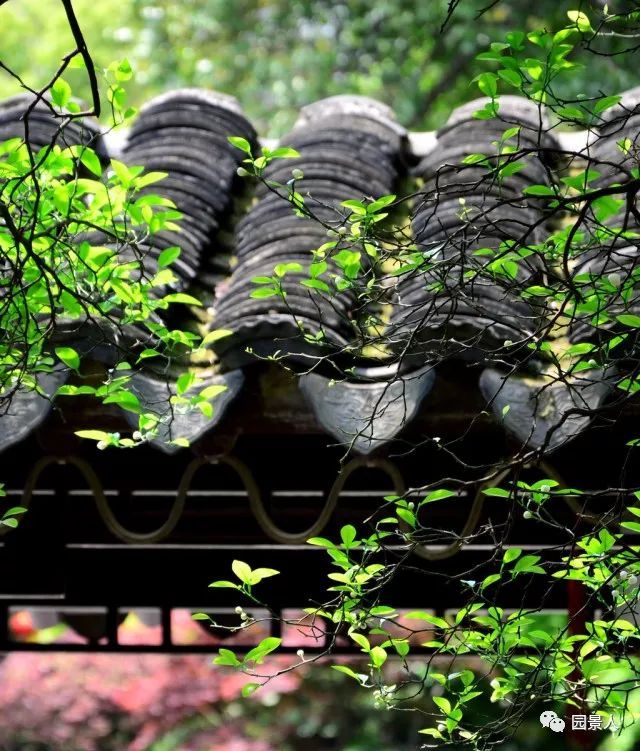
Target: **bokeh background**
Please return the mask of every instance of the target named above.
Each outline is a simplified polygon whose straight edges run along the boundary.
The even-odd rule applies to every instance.
[[[282,135],[293,121],[299,107],[321,97],[346,92],[378,97],[393,107],[403,125],[416,131],[436,128],[453,107],[478,94],[471,80],[485,69],[474,56],[515,29],[560,28],[567,23],[566,10],[575,7],[603,9],[600,0],[573,2],[514,0],[461,0],[442,33],[449,3],[445,0],[348,0],[152,0],[75,0],[74,5],[97,65],[105,68],[113,60],[127,57],[135,69],[135,78],[129,88],[134,105],[167,88],[186,85],[204,86],[236,95],[263,137]],[[42,86],[49,80],[54,63],[73,47],[60,3],[55,0],[8,0],[1,8],[2,58],[32,86]],[[574,61],[585,63],[585,69],[573,78],[567,96],[595,96],[601,91],[620,91],[638,83],[635,55],[595,56],[584,50],[574,55]],[[629,46],[626,40],[609,38],[598,47],[599,51],[620,51]],[[6,76],[0,77],[0,96],[15,91],[16,83]],[[77,71],[67,77],[80,94],[82,75]],[[609,12],[621,10],[630,3],[609,0]],[[480,10],[490,8],[478,19]]]

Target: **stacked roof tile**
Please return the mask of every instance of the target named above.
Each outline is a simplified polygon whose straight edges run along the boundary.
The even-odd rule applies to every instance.
[[[135,250],[121,249],[124,260],[139,259],[141,274],[154,275],[161,251],[177,245],[182,251],[174,266],[178,289],[198,290],[219,282],[205,302],[214,306],[211,326],[234,332],[215,343],[216,368],[201,371],[200,381],[227,385],[213,418],[192,414],[175,417],[180,426],[163,425],[159,440],[178,434],[195,440],[221,421],[225,406],[242,392],[243,371],[259,359],[286,353],[302,372],[320,358],[337,358],[344,377],[335,384],[324,370],[300,376],[300,386],[324,431],[364,454],[393,439],[418,412],[436,377],[434,365],[446,358],[481,363],[498,358],[512,367],[509,373],[486,367],[479,382],[483,395],[511,432],[531,447],[552,450],[581,431],[610,390],[611,373],[588,372],[573,388],[553,383],[542,406],[530,382],[512,373],[531,358],[529,343],[540,326],[541,310],[513,294],[507,277],[481,274],[489,264],[508,265],[515,242],[541,242],[546,232],[544,201],[525,192],[529,185],[550,185],[558,178],[555,159],[561,148],[538,104],[514,97],[502,97],[498,117],[478,121],[474,112],[491,104],[481,99],[458,108],[438,132],[433,148],[419,160],[410,150],[410,140],[387,106],[362,97],[334,97],[305,107],[292,131],[281,139],[282,145],[298,150],[300,157],[273,161],[234,230],[234,270],[218,238],[239,204],[238,168],[244,155],[227,140],[238,135],[257,147],[257,135],[233,98],[190,88],[158,96],[142,108],[117,159],[169,175],[145,190],[172,200],[183,215],[180,232],[163,229]],[[406,274],[388,289],[390,356],[382,365],[362,357],[357,321],[367,313],[354,289],[331,289],[328,282],[307,286],[310,267],[315,264],[329,281],[340,275],[335,252],[350,250],[339,242],[338,250],[319,250],[345,220],[341,201],[401,193],[412,163],[421,186],[414,200],[411,229],[417,249],[431,263],[429,270]],[[631,179],[630,166],[614,145],[622,138],[635,139],[640,128],[639,95],[634,90],[612,110],[589,157],[607,163],[599,182]],[[105,161],[110,154],[95,124],[70,122],[61,131],[48,109],[38,103],[29,119],[29,140],[37,147],[48,144],[54,134],[65,143],[90,143]],[[51,403],[31,392],[18,392],[7,414],[0,418],[0,449],[21,439],[45,418]],[[573,270],[578,282],[595,270],[628,275],[637,267],[637,248],[626,239],[606,262],[594,253]],[[173,393],[165,377],[146,368],[135,372],[132,385],[148,410]],[[0,103],[0,139],[25,136],[21,115],[34,101],[26,95]],[[285,295],[249,296],[256,286],[251,279],[272,277],[276,266],[285,264],[287,273],[278,275]],[[536,257],[525,255],[512,269],[517,282],[534,283],[542,271]],[[289,184],[293,194],[304,198],[304,210],[297,211],[270,186]],[[569,335],[576,342],[595,336],[588,320],[578,318]],[[58,340],[91,342],[95,327],[78,336],[78,326],[57,333]],[[106,362],[113,360],[106,341],[80,350]],[[364,257],[359,272],[365,283],[380,271]],[[52,394],[65,375],[49,376],[44,390]],[[563,413],[575,409],[582,414],[567,420]]]

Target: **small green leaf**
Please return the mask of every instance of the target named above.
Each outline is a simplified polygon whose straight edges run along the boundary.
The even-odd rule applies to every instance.
[[[81,163],[91,172],[98,177],[102,176],[103,169],[100,160],[94,151],[86,147],[81,149],[78,155]]]
[[[431,503],[453,497],[454,497],[458,494],[454,491],[446,489],[439,489],[429,493],[426,497],[422,500],[420,505]]]
[[[510,498],[511,496],[510,491],[500,488],[486,488],[482,490],[484,495],[491,497]]]
[[[516,547],[512,548],[508,548],[505,552],[503,558],[503,563],[507,564],[513,561],[517,558],[522,554],[522,549]]]
[[[80,365],[80,359],[76,350],[70,347],[59,347],[55,349],[55,353],[62,362],[70,368],[77,370]]]
[[[476,79],[478,87],[482,93],[491,98],[494,98],[497,94],[497,76],[492,73],[484,73],[479,76]]]
[[[207,586],[210,588],[230,588],[239,589],[240,587],[235,583],[228,581],[223,580],[219,580],[211,583]]]
[[[226,391],[227,390],[227,386],[223,384],[213,384],[200,391],[199,396],[205,399],[211,399]]]
[[[544,185],[533,185],[526,187],[523,191],[524,195],[543,196],[551,196],[556,197],[556,191],[552,188],[548,186]]]
[[[108,441],[110,435],[106,432],[97,430],[81,430],[79,431],[75,431],[75,435],[81,438],[98,441]]]
[[[370,655],[371,662],[374,668],[380,669],[387,659],[387,653],[382,647],[378,646],[374,646],[369,653]]]
[[[568,19],[573,22],[581,33],[589,33],[593,32],[592,26],[588,17],[584,12],[576,10],[567,11]]]
[[[232,136],[228,137],[228,141],[234,146],[250,156],[251,154],[251,145],[246,139],[241,137]]]
[[[337,671],[345,674],[354,679],[360,683],[362,682],[361,675],[357,674],[355,671],[348,667],[343,665],[332,665],[331,668]]]
[[[229,336],[233,334],[233,331],[225,329],[216,329],[206,334],[201,343],[200,347],[205,347],[221,339]]]
[[[300,156],[299,152],[292,148],[286,147],[279,147],[269,152],[269,158],[299,158]]]
[[[244,685],[241,692],[243,697],[247,697],[251,695],[259,688],[260,688],[261,684],[253,682],[251,682]]]
[[[181,249],[176,246],[167,248],[160,253],[157,263],[159,268],[163,268],[170,265],[179,257],[181,253]]]
[[[617,320],[624,325],[633,328],[640,328],[640,316],[629,314],[624,314],[616,316]]]
[[[245,662],[254,661],[257,665],[263,662],[264,657],[277,649],[281,643],[281,638],[275,637],[268,637],[259,642],[261,643],[248,652],[245,657]]]
[[[62,78],[57,78],[50,89],[51,98],[54,104],[61,108],[64,108],[70,100],[72,91],[70,86],[67,81]]]
[[[342,541],[345,547],[350,547],[355,539],[356,537],[356,529],[351,525],[346,525],[341,528],[340,532]]]
[[[219,665],[237,667],[241,665],[242,663],[236,656],[234,652],[228,649],[220,648],[218,656],[213,661],[214,663]]]
[[[244,562],[235,559],[232,563],[232,570],[235,575],[245,584],[251,584],[251,575],[252,571],[249,565]]]
[[[451,710],[451,705],[448,699],[440,696],[433,696],[432,699],[435,705],[446,715],[450,714]]]
[[[195,306],[202,306],[202,302],[196,298],[190,295],[183,293],[171,293],[173,294],[166,295],[163,299],[164,302],[173,303],[178,303],[190,305]]]
[[[27,512],[27,508],[18,506],[11,508],[4,512],[4,517],[19,515]]]
[[[502,69],[498,71],[498,76],[508,83],[512,86],[519,88],[522,82],[521,76],[519,75],[517,71],[508,69]]]

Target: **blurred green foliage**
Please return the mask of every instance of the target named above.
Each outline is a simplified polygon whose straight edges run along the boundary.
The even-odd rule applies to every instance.
[[[345,3],[328,0],[136,0],[123,3],[113,0],[75,0],[74,5],[97,65],[105,68],[111,61],[128,56],[137,74],[131,90],[134,105],[167,88],[186,85],[204,86],[236,95],[263,135],[281,135],[292,123],[299,107],[316,99],[336,93],[356,93],[376,97],[392,105],[403,125],[415,130],[435,128],[453,107],[477,94],[470,80],[482,70],[473,57],[513,28],[564,27],[568,5],[551,0],[503,0],[494,5],[484,0],[461,0],[443,32],[449,3],[445,0],[418,3],[413,0],[351,0]],[[73,48],[60,3],[55,0],[8,0],[0,9],[0,23],[3,35],[3,60],[31,86],[43,86],[52,75],[52,63]],[[632,86],[637,80],[632,56],[595,56],[583,49],[576,54],[586,66],[581,75],[573,76],[569,96],[616,91]],[[0,96],[15,93],[17,84],[5,72],[0,78]],[[604,5],[598,0],[582,3],[596,23]],[[600,51],[611,52],[625,40],[608,39]],[[609,13],[625,3],[614,0],[608,4]],[[79,70],[71,82],[75,90],[82,80]],[[490,7],[479,19],[478,12]]]

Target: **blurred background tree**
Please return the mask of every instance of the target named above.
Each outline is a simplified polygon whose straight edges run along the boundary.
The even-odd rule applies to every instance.
[[[262,135],[282,135],[292,123],[300,106],[328,95],[350,92],[379,98],[393,107],[403,125],[415,130],[436,129],[452,108],[475,95],[471,80],[479,71],[473,56],[512,30],[564,26],[567,6],[554,0],[514,0],[490,3],[486,0],[464,0],[456,4],[447,18],[448,0],[418,3],[413,0],[351,0],[347,3],[328,0],[203,0],[133,0],[129,2],[77,0],[74,5],[97,65],[105,68],[113,59],[129,58],[136,72],[132,103],[139,105],[151,96],[169,88],[188,85],[203,86],[236,95]],[[52,60],[68,52],[70,40],[61,5],[53,0],[8,0],[0,10],[3,32],[3,49],[11,51],[11,64],[30,85],[43,85]],[[566,96],[597,95],[600,88],[618,92],[637,83],[632,54],[618,57],[600,56],[580,75],[571,78],[573,90],[562,93]],[[15,92],[17,83],[4,74],[0,80],[0,97]],[[625,39],[610,38],[603,41],[608,53],[626,47]],[[604,7],[599,0],[582,3],[597,17]],[[608,3],[608,12],[624,11],[628,3],[615,0]],[[39,45],[22,43],[32,38],[36,29]],[[81,82],[79,73],[76,82],[70,77],[74,92]],[[590,54],[582,49],[580,58]]]

